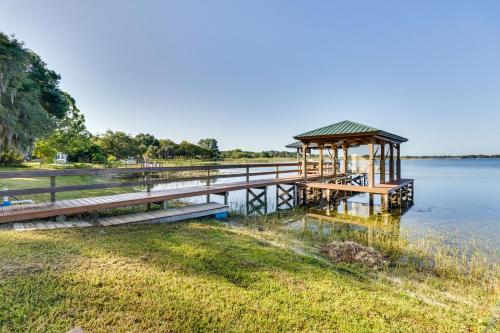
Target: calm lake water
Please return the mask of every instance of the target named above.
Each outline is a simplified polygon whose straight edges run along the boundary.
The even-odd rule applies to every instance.
[[[401,217],[400,227],[416,235],[431,231],[437,231],[464,240],[472,239],[480,241],[489,247],[500,251],[500,159],[469,159],[465,160],[402,160],[402,178],[415,178],[415,204],[408,212]],[[362,212],[366,206],[368,199],[366,195],[360,195],[349,199],[349,210]],[[243,209],[245,201],[245,191],[230,192],[229,201],[233,209]],[[273,211],[275,207],[275,187],[270,187],[268,191],[268,211]],[[201,182],[191,182],[182,184],[164,184],[157,186],[158,190],[180,186],[197,185]],[[217,180],[216,183],[231,182],[244,179],[229,178]],[[188,200],[192,202],[204,202],[206,197],[199,197]],[[213,195],[211,200],[222,202],[222,197]]]

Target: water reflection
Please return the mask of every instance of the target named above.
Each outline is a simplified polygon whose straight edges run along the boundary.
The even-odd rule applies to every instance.
[[[401,218],[399,215],[380,212],[380,207],[373,207],[366,203],[354,202],[350,202],[346,201],[339,202],[336,206],[330,205],[328,209],[312,209],[302,218],[286,223],[284,228],[310,240],[322,242],[336,240],[343,241],[350,240],[370,246],[376,246],[379,248],[394,249],[400,246],[400,232]],[[372,212],[376,209],[376,213]]]

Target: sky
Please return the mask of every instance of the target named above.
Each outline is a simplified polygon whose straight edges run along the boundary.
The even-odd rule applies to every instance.
[[[402,155],[500,153],[500,0],[467,1],[368,1],[186,0],[178,1],[44,0],[0,0],[0,31],[14,35],[42,57],[50,68],[62,75],[61,87],[72,95],[86,117],[89,130],[98,134],[110,129],[134,134],[146,132],[162,138],[195,142],[206,137],[217,138],[221,149],[281,150],[299,133],[348,119],[410,138],[402,147]]]

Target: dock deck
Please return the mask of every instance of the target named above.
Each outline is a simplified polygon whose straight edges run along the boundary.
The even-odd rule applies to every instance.
[[[375,194],[386,195],[393,193],[411,184],[415,181],[412,179],[400,179],[402,180],[389,182],[382,184],[378,184],[372,187],[368,186],[363,186],[340,184],[335,184],[316,182],[308,182],[300,185],[303,187],[314,189],[341,191],[363,193]]]
[[[282,184],[294,184],[300,181],[301,177],[297,176],[289,177],[273,178],[236,182],[199,186],[193,186],[161,191],[139,192],[105,196],[88,197],[84,198],[64,200],[34,204],[14,205],[0,208],[0,223],[7,223],[34,219],[51,217],[61,215],[72,215],[101,210],[106,209],[153,203],[205,195],[226,193],[232,191],[263,187]]]

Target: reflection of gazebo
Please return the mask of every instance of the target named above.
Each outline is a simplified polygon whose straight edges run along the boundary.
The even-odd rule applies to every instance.
[[[299,141],[286,147],[297,147],[297,152],[302,154],[301,159],[302,181],[308,187],[329,191],[362,192],[371,194],[381,194],[385,202],[389,199],[393,199],[395,193],[399,197],[398,202],[406,200],[413,200],[413,179],[402,180],[401,175],[400,144],[407,141],[406,138],[375,128],[350,121],[344,121],[297,135],[293,138]],[[307,154],[311,155],[311,149],[317,149],[319,154],[318,172],[319,178],[325,181],[340,174],[346,175],[350,173],[348,164],[350,148],[362,146],[368,146],[368,155],[367,186],[354,186],[350,184],[324,184],[307,182],[308,159]],[[325,178],[324,167],[324,148],[333,149],[333,174]],[[379,184],[376,184],[375,171],[376,158],[380,158],[380,171]],[[341,148],[343,155],[342,164],[338,171],[338,152]],[[389,165],[388,173],[386,169],[387,160]]]

